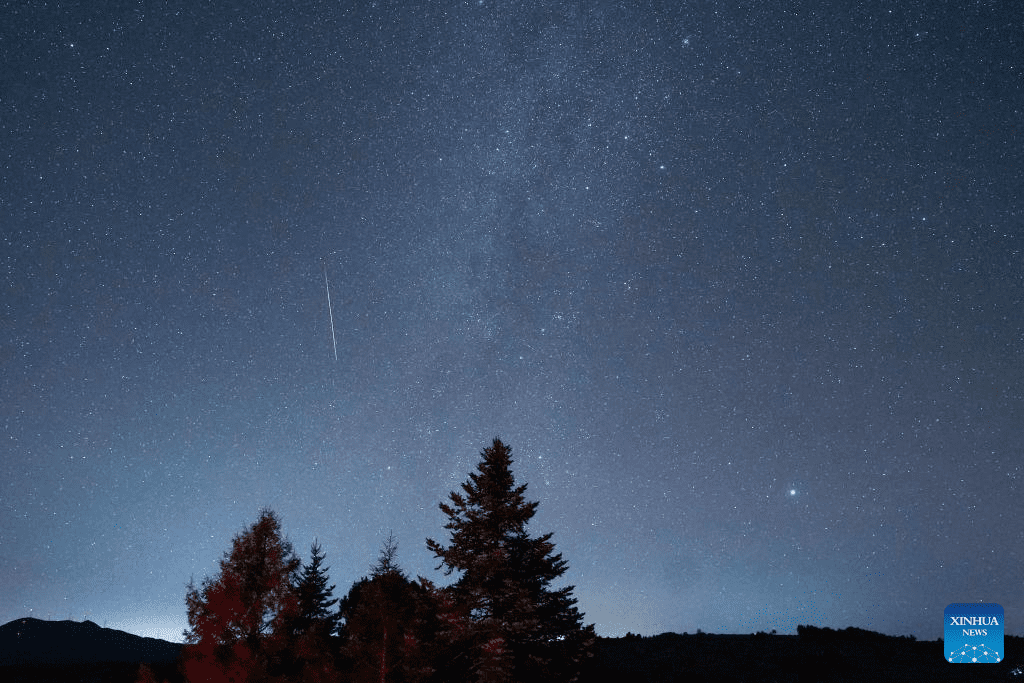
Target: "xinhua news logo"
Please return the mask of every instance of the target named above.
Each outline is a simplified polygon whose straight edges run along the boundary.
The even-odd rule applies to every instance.
[[[946,607],[944,613],[944,656],[947,661],[953,663],[998,663],[1004,658],[1004,612],[1002,607],[995,603],[953,603]]]

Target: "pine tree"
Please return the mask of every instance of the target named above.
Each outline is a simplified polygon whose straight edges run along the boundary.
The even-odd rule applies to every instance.
[[[296,586],[298,601],[298,615],[292,627],[293,641],[289,659],[291,678],[309,683],[336,680],[335,647],[333,636],[339,625],[339,617],[337,611],[331,608],[339,601],[332,596],[335,585],[328,585],[327,567],[321,566],[325,557],[318,542],[314,541],[311,550],[310,562],[304,565]]]
[[[296,587],[299,600],[299,614],[296,627],[297,632],[304,633],[314,627],[326,636],[335,633],[339,624],[339,618],[336,610],[330,609],[340,600],[332,597],[335,585],[328,586],[329,579],[326,572],[330,568],[321,566],[325,557],[318,542],[314,541],[311,550],[310,562],[304,565]]]
[[[280,522],[275,513],[265,507],[256,523],[233,539],[231,548],[220,562],[220,573],[214,578],[205,577],[199,589],[190,580],[186,596],[187,615],[190,628],[184,632],[187,645],[183,653],[185,675],[191,681],[259,681],[272,680],[279,675],[286,657],[293,623],[298,613],[298,598],[293,586],[300,563],[289,541],[281,536]]]
[[[560,554],[553,554],[552,533],[532,539],[525,530],[539,503],[525,501],[526,484],[516,486],[511,470],[511,449],[496,438],[490,448],[485,449],[477,469],[462,486],[462,493],[451,492],[450,502],[438,506],[450,520],[444,527],[450,531],[451,543],[446,547],[429,538],[426,545],[441,562],[447,575],[461,571],[461,575],[450,591],[468,621],[460,644],[455,645],[465,653],[469,668],[467,674],[480,681],[570,681],[578,674],[579,662],[594,638],[592,626],[583,627],[571,586],[553,590],[550,583],[564,574],[568,566]]]

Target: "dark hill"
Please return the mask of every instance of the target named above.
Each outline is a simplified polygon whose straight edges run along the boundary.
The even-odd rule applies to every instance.
[[[32,618],[21,618],[0,626],[0,666],[61,665],[73,663],[122,662],[138,663],[142,662],[163,664],[173,662],[180,652],[181,645],[158,639],[138,636],[118,630],[101,627],[90,621],[48,621]]]

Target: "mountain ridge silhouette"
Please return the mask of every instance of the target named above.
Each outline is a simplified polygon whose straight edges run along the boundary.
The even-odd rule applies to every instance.
[[[24,616],[0,626],[0,666],[23,666],[27,665],[110,662],[130,662],[163,663],[174,662],[183,645],[155,638],[140,636],[115,629],[102,627],[89,620],[78,622],[68,620],[50,621]]]

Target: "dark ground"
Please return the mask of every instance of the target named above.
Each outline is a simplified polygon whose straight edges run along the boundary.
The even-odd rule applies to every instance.
[[[952,664],[944,661],[942,641],[919,641],[850,628],[842,631],[801,626],[801,635],[731,635],[699,634],[683,635],[668,633],[650,637],[600,638],[586,679],[628,683],[692,681],[699,682],[822,682],[909,681],[935,682],[946,681],[1024,681],[1024,675],[1010,676],[1014,668],[1024,666],[1024,637],[1005,637],[1006,657],[999,664]]]
[[[669,683],[685,681],[723,683],[913,681],[1017,681],[1024,683],[1024,674],[1012,675],[1013,670],[1024,665],[1024,638],[1009,636],[1004,640],[1005,658],[998,664],[948,664],[943,658],[942,641],[918,641],[851,628],[840,631],[801,626],[799,635],[754,634],[750,635],[682,634],[668,633],[650,637],[598,638],[582,679],[585,683]],[[148,661],[157,681],[181,683],[173,657],[179,646],[96,626],[92,623],[15,621],[0,627],[0,679],[9,683],[135,683],[141,661]],[[64,653],[64,664],[46,663]],[[120,660],[98,662],[97,657]]]

